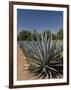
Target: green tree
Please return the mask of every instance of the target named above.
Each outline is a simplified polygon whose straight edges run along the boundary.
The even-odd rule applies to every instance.
[[[63,29],[61,28],[57,33],[57,39],[62,40],[63,38]]]
[[[55,40],[56,40],[56,34],[53,34],[52,32],[52,39]]]
[[[20,40],[31,40],[31,32],[29,31],[24,30],[18,34],[17,39]]]
[[[37,39],[37,33],[36,29],[34,29],[31,35],[32,35],[31,38],[32,39],[36,41]]]

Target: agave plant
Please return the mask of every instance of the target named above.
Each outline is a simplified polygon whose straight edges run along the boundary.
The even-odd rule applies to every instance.
[[[58,45],[57,42],[57,40],[52,41],[54,40],[52,40],[52,35],[50,35],[50,36],[47,40],[47,34],[45,34],[45,37],[41,32],[41,39],[40,39],[38,34],[37,39],[37,41],[31,40],[33,41],[28,41],[24,42],[23,47],[23,48],[26,58],[28,65],[28,69],[31,74],[32,72],[32,75],[34,75],[38,78],[43,78],[41,79],[48,78],[48,79],[55,78],[62,78],[63,76],[63,49],[62,45]]]

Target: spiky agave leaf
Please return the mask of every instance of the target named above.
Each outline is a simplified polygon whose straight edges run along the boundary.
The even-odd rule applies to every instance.
[[[39,34],[37,37],[37,41],[32,40],[34,41],[28,41],[30,42],[26,41],[24,45],[23,43],[23,47],[25,54],[28,65],[29,64],[28,68],[30,73],[35,74],[33,75],[37,76],[37,78],[62,78],[63,74],[63,48],[61,46],[57,45],[57,40],[53,41],[52,39],[52,35],[50,35],[50,36],[47,40],[47,35],[46,33],[44,37],[43,33],[41,33],[41,39],[39,39]]]

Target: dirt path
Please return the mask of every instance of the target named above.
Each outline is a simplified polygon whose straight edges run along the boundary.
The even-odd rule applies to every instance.
[[[17,56],[18,54],[17,59],[18,60],[17,67],[17,80],[30,80],[37,79],[35,77],[31,75],[27,70],[26,72],[27,67],[25,67],[27,64],[25,57],[22,50],[19,46],[18,44],[17,49]]]

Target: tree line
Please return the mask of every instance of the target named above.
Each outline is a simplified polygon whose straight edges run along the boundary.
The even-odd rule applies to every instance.
[[[28,30],[24,30],[22,31],[19,33],[18,32],[17,39],[19,41],[23,41],[27,40],[28,41],[32,41],[32,39],[36,41],[37,41],[37,36],[39,33],[39,38],[41,33],[36,31],[37,30],[33,30],[33,32],[29,31],[30,30],[26,31]],[[51,33],[52,37],[53,40],[59,39],[57,40],[63,40],[63,29],[61,27],[61,30],[60,28],[58,32],[54,34],[55,33],[50,32],[50,30],[43,31],[42,33],[45,35],[46,32],[47,35],[47,39],[50,35]],[[40,39],[41,39],[41,38],[40,37]]]

